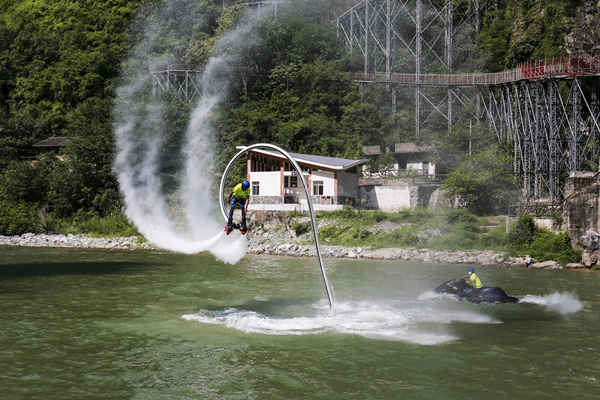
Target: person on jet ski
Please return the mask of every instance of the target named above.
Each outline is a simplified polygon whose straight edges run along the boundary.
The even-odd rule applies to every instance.
[[[240,184],[236,185],[230,193],[228,199],[228,203],[231,203],[231,207],[230,209],[229,216],[226,228],[228,235],[233,229],[233,223],[232,221],[234,210],[237,203],[241,207],[242,219],[240,226],[240,231],[245,234],[247,230],[246,221],[246,213],[247,207],[249,203],[250,197],[250,185],[247,180],[243,180]]]
[[[469,268],[468,271],[468,275],[461,277],[461,279],[467,279],[467,283],[471,284],[475,289],[479,289],[483,287],[482,283],[478,276],[475,273],[475,272],[474,268]]]

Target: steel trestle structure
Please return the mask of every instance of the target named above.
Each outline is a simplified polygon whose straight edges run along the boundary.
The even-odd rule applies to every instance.
[[[574,57],[556,57],[536,62],[519,65],[516,69],[495,73],[456,73],[474,68],[465,64],[473,44],[469,33],[478,32],[482,13],[499,7],[497,0],[356,0],[335,19],[338,29],[338,36],[345,40],[347,51],[360,54],[364,58],[363,71],[352,73],[352,79],[362,85],[377,83],[385,84],[391,92],[393,113],[395,112],[397,91],[414,89],[415,136],[419,137],[426,124],[432,122],[439,124],[439,116],[447,122],[447,130],[452,131],[460,107],[470,107],[477,123],[487,123],[499,141],[513,145],[514,173],[521,180],[524,200],[548,199],[551,203],[562,198],[560,177],[582,168],[587,161],[597,162],[598,151],[600,108],[599,97],[600,55],[581,55]]]
[[[152,91],[155,96],[164,93],[170,93],[175,101],[184,102],[191,102],[200,97],[202,92],[200,86],[199,79],[202,73],[199,69],[193,69],[189,66],[185,64],[173,64],[156,67],[152,70]]]
[[[554,203],[563,197],[560,177],[585,168],[588,161],[597,162],[598,156],[600,129],[599,125],[598,78],[588,78],[576,77],[568,81],[556,79],[537,80],[483,88],[480,93],[482,103],[485,107],[481,117],[497,135],[499,141],[513,145],[514,173],[521,180],[524,200],[546,199]]]

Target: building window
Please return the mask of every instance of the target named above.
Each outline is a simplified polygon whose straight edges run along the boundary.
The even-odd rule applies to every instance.
[[[313,184],[313,195],[318,196],[322,196],[324,192],[323,187],[323,181],[314,181]]]
[[[259,182],[257,181],[253,181],[252,184],[252,189],[251,191],[252,195],[256,196],[260,195],[259,184]]]
[[[293,188],[297,187],[298,176],[284,176],[284,187],[287,188]]]

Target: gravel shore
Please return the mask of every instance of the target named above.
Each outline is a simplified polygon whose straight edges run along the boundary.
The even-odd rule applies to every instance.
[[[148,242],[140,241],[137,236],[127,237],[101,238],[96,238],[87,236],[70,234],[66,235],[42,234],[27,233],[17,236],[0,236],[0,245],[31,247],[48,247],[71,248],[121,249],[125,250],[142,249],[159,249]]]
[[[549,269],[561,269],[564,267],[554,262],[536,263],[528,263],[520,258],[509,258],[505,254],[492,251],[459,251],[455,252],[424,249],[382,248],[333,246],[321,243],[320,247],[322,256],[328,258],[391,260],[432,263],[481,265],[505,267],[527,267]],[[139,249],[152,250],[161,250],[157,246],[141,240],[135,236],[129,237],[97,238],[79,235],[56,235],[27,233],[19,236],[0,236],[0,245],[31,247],[46,247],[133,250]],[[295,237],[294,232],[285,229],[265,230],[259,228],[248,234],[248,254],[255,254],[306,257],[316,257],[316,249],[314,245],[308,243],[309,236]],[[566,268],[584,268],[578,264],[569,264]]]
[[[467,264],[511,266],[513,261],[507,260],[505,254],[488,251],[451,252],[445,251],[436,251],[425,249],[381,248],[376,250],[369,247],[349,247],[328,245],[320,241],[320,248],[323,258],[377,259],[382,260],[396,260],[433,263]],[[249,241],[248,253],[257,254],[293,256],[316,256],[316,247],[312,244],[307,244],[312,237],[310,233],[296,238],[293,232],[285,229],[273,230],[263,230],[259,228],[248,235]]]
[[[488,265],[511,266],[512,261],[507,261],[505,255],[491,251],[453,252],[435,251],[424,249],[412,249],[386,248],[373,250],[369,247],[346,247],[321,244],[321,253],[324,258],[337,258],[417,261],[431,263],[471,264]],[[97,238],[72,234],[66,235],[56,235],[27,233],[19,236],[0,236],[0,245],[34,247],[83,248],[129,250],[141,249],[160,250],[157,246],[140,240],[135,236],[129,237]],[[248,253],[254,254],[292,256],[303,257],[316,257],[316,249],[314,245],[308,244],[306,238],[296,238],[286,230],[272,231],[266,231],[259,230],[248,235]]]

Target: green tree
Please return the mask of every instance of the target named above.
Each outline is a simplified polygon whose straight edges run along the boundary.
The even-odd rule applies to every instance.
[[[496,146],[491,146],[490,148],[473,155],[467,155],[448,175],[442,186],[449,196],[459,198],[467,209],[475,214],[482,215],[505,212],[509,202],[514,197],[510,196],[516,189],[514,177],[510,172],[510,164],[501,150]]]
[[[134,1],[114,0],[107,2],[81,2],[25,0],[18,2],[11,2],[0,16],[0,41],[0,48],[4,50],[0,59],[0,71],[9,71],[2,75],[10,77],[0,83],[3,92],[1,108],[8,111],[10,117],[4,123],[3,130],[29,144],[50,136],[57,136],[67,123],[67,116],[80,103],[91,97],[107,98],[112,95],[112,83],[119,73],[119,61],[125,48],[125,30],[139,3]]]
[[[52,206],[52,210],[63,216],[69,215],[80,209],[88,210],[96,208],[96,204],[100,204],[97,199],[102,197],[106,190],[116,191],[117,184],[113,177],[111,172],[114,148],[114,141],[110,117],[112,108],[112,101],[108,99],[89,98],[69,115],[67,127],[63,131],[63,135],[71,138],[72,142],[68,144],[62,153],[61,161],[56,163],[51,175],[49,201]],[[96,210],[104,213],[109,210]]]
[[[516,67],[518,63],[566,54],[564,48],[569,48],[570,44],[565,41],[569,24],[569,18],[576,14],[576,7],[582,2],[573,0],[533,0],[529,1],[499,0],[498,8],[490,7],[484,16],[481,31],[477,39],[477,48],[483,52],[483,66],[485,71],[498,71],[504,69]]]

